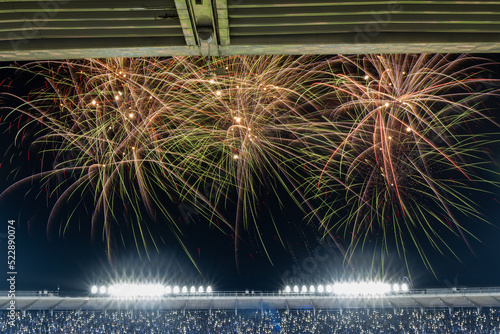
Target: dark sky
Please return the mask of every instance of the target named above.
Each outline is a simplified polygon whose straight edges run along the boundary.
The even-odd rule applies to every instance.
[[[490,193],[471,192],[487,222],[469,219],[462,224],[479,239],[467,237],[470,248],[463,239],[443,231],[443,237],[456,254],[456,258],[449,252],[440,253],[431,249],[427,250],[435,275],[424,267],[418,254],[412,249],[407,255],[407,265],[394,248],[381,260],[380,249],[375,246],[376,236],[354,255],[352,265],[346,264],[341,253],[329,239],[321,240],[321,234],[314,223],[307,223],[300,211],[287,201],[280,209],[274,197],[265,193],[259,206],[263,214],[259,218],[269,258],[253,233],[244,234],[237,267],[232,234],[225,235],[213,227],[209,227],[206,221],[187,207],[182,207],[191,217],[177,217],[184,230],[183,240],[196,265],[188,257],[165,225],[149,221],[143,223],[156,224],[155,231],[163,236],[158,248],[150,247],[148,256],[142,247],[138,250],[129,239],[126,247],[119,246],[113,255],[110,263],[101,237],[91,238],[89,228],[90,216],[82,214],[79,224],[72,225],[63,238],[59,232],[60,225],[47,226],[48,207],[43,194],[36,196],[37,181],[31,185],[17,188],[0,199],[0,243],[5,265],[0,272],[3,278],[7,271],[7,220],[15,219],[17,290],[55,289],[59,286],[64,291],[87,291],[91,285],[125,277],[190,285],[211,284],[215,290],[279,290],[288,282],[317,284],[340,279],[357,279],[380,275],[391,281],[399,281],[410,272],[414,286],[418,288],[448,286],[455,283],[468,286],[500,286],[500,188],[489,187]],[[28,176],[30,169],[24,150],[14,151],[7,148],[14,138],[2,123],[2,148],[5,152],[0,169],[0,191],[4,190],[22,177]],[[500,98],[495,97],[484,101],[493,113],[498,112]],[[273,229],[269,210],[278,226],[285,244],[280,244]],[[500,163],[499,146],[492,144],[494,162]],[[4,278],[0,290],[8,290]],[[13,89],[20,95],[26,87]],[[491,163],[490,168],[499,168],[497,164]],[[24,195],[31,186],[31,193]],[[17,175],[11,173],[20,170]]]

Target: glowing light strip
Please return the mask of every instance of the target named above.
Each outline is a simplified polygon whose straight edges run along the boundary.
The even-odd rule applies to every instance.
[[[283,293],[309,293],[324,294],[349,295],[366,296],[383,295],[391,293],[403,293],[409,291],[409,288],[407,284],[393,284],[392,287],[389,283],[381,282],[340,282],[332,284],[316,286],[312,285],[308,288],[304,285],[300,287],[296,285],[294,287],[286,286]]]
[[[206,287],[202,286],[197,287],[191,286],[188,290],[188,286],[184,286],[181,288],[178,286],[165,286],[161,284],[139,284],[125,283],[123,284],[115,284],[108,287],[103,286],[99,287],[95,286],[91,287],[91,294],[105,295],[122,298],[157,298],[165,295],[190,294],[209,294],[213,292],[211,286]]]

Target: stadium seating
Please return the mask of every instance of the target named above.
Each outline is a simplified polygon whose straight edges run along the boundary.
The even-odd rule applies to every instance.
[[[342,312],[338,310],[317,310],[315,313],[311,310],[276,311],[268,310],[263,313],[251,311],[239,311],[237,315],[232,311],[195,311],[183,312],[178,310],[167,312],[154,312],[141,310],[96,312],[54,311],[52,315],[49,311],[27,311],[24,315],[18,311],[16,315],[16,327],[10,327],[7,322],[7,311],[0,312],[0,332],[7,334],[14,333],[47,334],[52,333],[77,334],[94,333],[118,334],[127,333],[147,334],[151,333],[200,334],[273,333],[299,334],[326,333],[495,333],[500,333],[500,309],[484,309],[479,313],[474,309],[441,310],[377,310],[349,309]]]

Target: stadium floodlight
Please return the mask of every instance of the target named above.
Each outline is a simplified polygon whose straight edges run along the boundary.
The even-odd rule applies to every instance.
[[[304,284],[301,289],[302,294],[303,293],[307,293],[307,288]]]
[[[206,288],[206,292],[208,293],[212,293],[212,288],[213,287],[209,286]]]
[[[407,292],[409,289],[408,285],[405,283],[404,282],[401,286],[401,290],[404,292]]]
[[[183,286],[182,289],[182,293],[184,293],[184,294],[188,292],[188,290],[186,286]]]
[[[105,294],[106,292],[106,287],[105,286],[101,286],[99,290],[100,295],[101,294]]]
[[[94,285],[93,287],[92,285],[91,292],[92,294],[96,294],[98,291],[98,287]]]
[[[203,286],[199,286],[198,291],[198,293],[203,293],[204,291],[204,287]]]
[[[311,293],[315,293],[316,290],[314,285],[311,285],[309,288],[309,292]]]
[[[165,288],[160,284],[116,284],[111,286],[108,291],[110,295],[122,298],[153,298],[162,296],[165,292]]]
[[[333,288],[332,285],[328,284],[327,286],[326,284],[326,291],[327,293],[331,293],[333,292]]]
[[[362,282],[360,283],[335,283],[333,287],[333,293],[341,295],[380,295],[385,294],[391,291],[391,287],[389,284],[381,282]]]
[[[181,289],[177,286],[174,286],[173,291],[174,294],[179,294],[180,290]]]
[[[324,288],[323,285],[318,285],[317,290],[319,293],[323,293],[324,292]]]
[[[285,288],[285,292],[288,293],[292,292],[291,291],[291,287],[287,285]]]
[[[166,286],[165,289],[165,294],[170,294],[172,293],[172,289],[171,286]]]
[[[394,292],[398,292],[400,291],[400,287],[399,284],[394,284],[392,288],[392,289]]]
[[[191,286],[190,291],[190,293],[194,294],[195,292],[196,294],[196,290],[195,286]]]
[[[296,284],[293,289],[294,292],[297,293],[299,292],[299,288]]]

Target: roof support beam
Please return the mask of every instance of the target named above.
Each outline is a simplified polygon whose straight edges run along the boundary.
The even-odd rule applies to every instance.
[[[423,312],[423,311],[425,307],[425,306],[416,300],[415,298],[411,297],[410,297],[420,308],[422,312]]]
[[[491,298],[500,304],[500,298],[493,296],[491,296]],[[499,305],[495,305],[496,307]]]
[[[177,14],[184,34],[185,42],[186,40],[186,45],[190,46],[194,46],[198,44],[198,41],[194,24],[195,24],[192,14],[191,4],[190,0],[175,0],[175,5],[177,10]]]
[[[55,304],[49,308],[49,311],[52,313],[55,308],[65,300],[63,299],[62,299]]]
[[[112,304],[113,300],[111,300],[103,307],[102,311],[106,312],[111,304]]]
[[[188,0],[191,4],[195,34],[197,34],[199,48],[201,56],[219,56],[218,39],[217,24],[214,11],[215,7],[213,3],[214,0]],[[206,34],[210,33],[210,38],[205,37],[203,41],[201,37],[202,32]]]
[[[445,306],[449,308],[453,308],[453,305],[449,303],[444,301],[441,297],[438,297],[437,299],[442,302]]]
[[[393,304],[395,303],[391,302],[388,298],[387,301],[389,304],[390,306],[391,304],[391,307],[395,310],[397,307]]]
[[[36,303],[36,302],[40,300],[38,299],[37,299],[32,302],[24,306],[21,310],[24,311],[28,309],[29,309],[29,307]]]
[[[342,314],[342,310],[343,308],[340,302],[340,300],[338,297],[336,300],[338,307],[341,311],[341,315]]]
[[[227,0],[216,0],[216,31],[218,32],[220,44],[224,46],[230,44],[229,24],[228,9]]]

